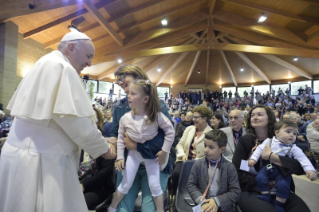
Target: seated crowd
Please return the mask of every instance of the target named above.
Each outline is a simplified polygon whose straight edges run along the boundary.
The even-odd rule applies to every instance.
[[[107,160],[101,157],[94,159],[85,151],[81,150],[80,167],[78,171],[79,181],[89,210],[96,210],[98,205],[109,211],[134,211],[135,202],[138,192],[142,192],[142,211],[156,211],[163,200],[157,198],[168,190],[173,202],[177,194],[180,176],[185,161],[193,161],[194,164],[189,174],[187,189],[190,197],[203,212],[215,211],[233,211],[236,203],[243,212],[258,211],[296,211],[311,212],[303,200],[294,193],[295,186],[290,174],[300,175],[304,174],[312,181],[317,179],[317,172],[314,161],[308,161],[309,150],[319,154],[319,125],[318,108],[310,91],[301,88],[299,96],[295,99],[281,91],[275,96],[275,92],[263,94],[251,90],[250,97],[246,91],[242,97],[237,94],[205,91],[203,95],[199,92],[180,92],[176,98],[165,93],[165,102],[161,100],[157,109],[163,117],[164,124],[158,123],[158,134],[143,143],[133,141],[127,133],[121,135],[122,117],[131,110],[130,106],[133,102],[127,97],[114,102],[95,98],[93,106],[97,119],[96,125],[110,143],[116,145],[118,136],[122,141],[126,149],[122,156],[122,162],[128,158],[132,149],[138,152],[144,162],[136,166],[136,173],[129,186],[122,183],[128,178],[122,171],[124,166],[117,160]],[[140,67],[128,65],[123,66],[115,72],[117,82],[127,95],[134,95],[130,90],[138,80],[142,80],[145,89],[150,83],[146,74]],[[159,176],[155,184],[161,190],[158,195],[154,195],[154,190],[150,191],[147,163],[151,161],[162,164],[160,160],[163,154],[165,159],[163,140],[167,140],[169,132],[173,127],[175,136],[171,145],[168,158],[161,169],[157,168]],[[11,125],[11,119],[0,110],[0,151]],[[254,168],[255,173],[249,172],[241,168],[242,160],[247,160],[247,167]],[[126,192],[119,198],[119,187]],[[119,202],[113,202],[117,198]],[[115,192],[112,204],[112,197]]]

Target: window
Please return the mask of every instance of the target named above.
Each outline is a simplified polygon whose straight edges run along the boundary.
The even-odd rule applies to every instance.
[[[113,97],[113,101],[116,96],[116,99],[121,99],[125,97],[126,95],[124,91],[118,84],[114,84]]]
[[[234,98],[234,96],[236,91],[236,87],[222,87],[222,94],[225,90],[226,91],[228,95],[229,91],[231,91],[233,95]]]
[[[267,92],[268,91],[269,91],[270,86],[268,85],[255,85],[254,87],[254,91],[255,93],[258,89],[258,91],[262,96],[262,94],[266,94]]]
[[[169,87],[157,87],[158,96],[161,97],[165,97],[164,93],[167,92],[169,97],[170,95],[170,91]]]
[[[237,90],[238,88],[238,93],[240,97],[244,97],[244,90],[245,92],[245,89],[248,94],[249,95],[252,88],[250,87],[238,87]]]
[[[89,87],[90,89],[90,84],[93,83],[94,84],[93,93],[97,93],[97,81],[95,80],[88,80],[87,84],[86,85],[86,92],[89,93],[91,93],[88,91],[90,91]]]
[[[104,93],[108,94],[110,90],[112,87],[112,83],[110,82],[99,81],[99,93]]]
[[[313,93],[319,93],[319,80],[315,80],[317,81],[313,81]]]
[[[312,87],[311,82],[311,80],[306,81],[296,82],[291,83],[291,95],[298,95],[299,92],[298,91],[300,88],[301,86],[303,90],[304,88],[305,90],[305,85],[310,86],[308,87]]]
[[[275,95],[279,95],[278,94],[279,87],[283,92],[284,94],[287,88],[289,89],[289,84],[278,84],[276,85],[271,85],[271,90],[274,90],[275,91]]]

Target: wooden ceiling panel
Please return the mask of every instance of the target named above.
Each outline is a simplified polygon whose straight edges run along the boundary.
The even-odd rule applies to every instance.
[[[262,81],[265,81],[261,76],[256,73],[253,69],[244,62],[243,61],[239,56],[232,52],[225,52],[225,54],[228,60],[230,66],[237,81],[237,83],[250,83]],[[243,67],[245,67],[243,72],[240,71],[241,67],[241,65],[246,65]],[[267,70],[264,70],[259,67],[265,74],[265,72]]]
[[[174,84],[182,84],[184,83],[194,59],[196,52],[191,52],[193,53],[189,53],[188,55],[173,71],[162,83],[165,84],[170,84],[171,80],[172,82],[173,80]]]
[[[273,62],[262,57],[257,54],[253,54],[247,53],[246,56],[254,62],[260,69],[264,71],[264,73],[271,79],[269,80],[287,79],[299,77],[301,76],[291,71],[284,67]]]
[[[294,57],[290,56],[278,56],[278,57],[287,62],[303,70],[312,75],[315,75],[319,73],[319,59],[307,58],[300,57],[299,56],[298,61],[293,61]]]

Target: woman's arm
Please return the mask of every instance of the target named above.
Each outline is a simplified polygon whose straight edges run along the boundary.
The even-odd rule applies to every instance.
[[[239,141],[236,147],[235,152],[233,156],[232,162],[235,167],[238,174],[239,183],[241,188],[243,188],[247,191],[249,191],[254,187],[256,183],[255,178],[256,176],[252,174],[242,170],[240,170],[240,165],[242,160],[247,160],[250,154],[253,145],[248,145],[251,143],[250,139],[253,139],[249,136],[244,136],[239,138]]]

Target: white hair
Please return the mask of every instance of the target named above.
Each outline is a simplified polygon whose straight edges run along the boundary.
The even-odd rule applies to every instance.
[[[5,114],[1,109],[0,111],[0,115],[6,116],[5,115]]]
[[[59,43],[58,48],[59,51],[64,52],[69,44],[72,43],[74,43],[76,48],[80,48],[78,47],[81,46],[76,44],[82,44],[87,41],[89,40],[84,40],[84,39],[82,40],[77,40],[63,41]]]
[[[244,111],[239,110],[237,109],[233,109],[235,110],[231,110],[230,112],[235,111],[240,113],[240,117],[243,118],[245,117],[245,115]]]

